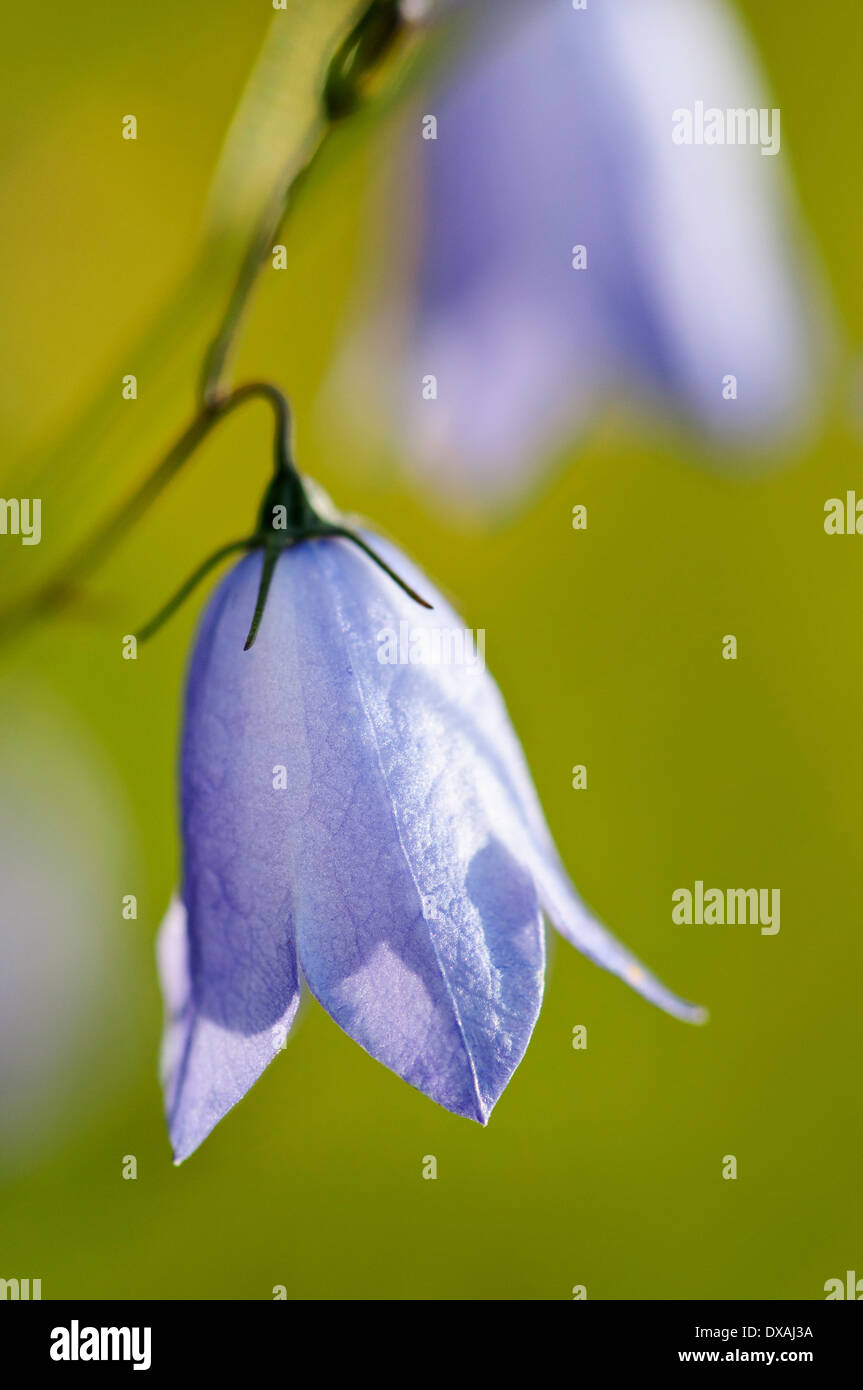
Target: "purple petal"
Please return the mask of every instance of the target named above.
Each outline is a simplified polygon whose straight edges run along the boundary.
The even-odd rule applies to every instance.
[[[347,542],[313,541],[285,553],[279,561],[258,642],[248,654],[241,651],[254,603],[260,558],[248,558],[225,581],[206,619],[190,676],[184,765],[184,827],[192,970],[191,999],[180,1025],[187,1040],[168,1087],[177,1156],[189,1151],[270,1061],[272,1026],[290,1021],[296,1001],[296,974],[290,942],[295,939],[308,985],[339,1024],[374,1056],[444,1106],[483,1122],[523,1054],[540,1006],[544,962],[540,907],[524,855],[509,848],[518,835],[513,819],[483,803],[494,794],[472,751],[446,735],[446,713],[424,673],[379,664],[377,635],[394,594],[404,610],[420,610]],[[287,768],[287,786],[272,790],[273,769]]]
[[[618,976],[640,994],[675,1017],[694,1023],[704,1022],[705,1011],[673,994],[593,916],[581,901],[561,862],[543,814],[523,752],[496,684],[486,672],[476,681],[463,682],[445,665],[435,670],[435,680],[448,691],[449,721],[473,747],[477,763],[493,770],[498,795],[507,799],[522,828],[521,837],[537,885],[542,907],[557,930],[592,961]],[[428,580],[393,546],[370,535],[366,536],[388,563],[425,597],[429,592]],[[411,626],[442,627],[450,631],[461,626],[461,620],[440,595],[435,595],[433,613],[413,609],[408,612]]]
[[[286,850],[288,806],[273,786],[270,728],[291,700],[283,685],[283,670],[290,667],[290,654],[263,643],[245,656],[236,635],[250,620],[260,556],[248,558],[227,577],[210,605],[197,640],[188,680],[182,760],[182,808],[184,851],[184,905],[171,910],[161,932],[159,954],[169,1018],[163,1062],[170,1133],[177,1162],[192,1152],[223,1115],[241,1098],[281,1048],[300,1001],[291,904],[293,865]]]
[[[311,543],[279,563],[277,600],[279,620],[296,622],[305,654],[301,684],[305,720],[302,736],[316,770],[310,798],[295,822],[299,871],[296,899],[298,951],[304,978],[330,1015],[374,1057],[446,1108],[483,1123],[525,1051],[541,1002],[544,954],[539,903],[516,821],[498,799],[494,776],[452,719],[451,697],[427,667],[381,664],[380,632],[423,612],[355,547],[342,541]],[[463,668],[458,685],[474,681],[477,671]]]

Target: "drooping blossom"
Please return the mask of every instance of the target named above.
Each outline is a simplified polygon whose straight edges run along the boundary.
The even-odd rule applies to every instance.
[[[598,923],[581,902],[560,863],[500,694],[451,608],[392,546],[367,535],[366,541],[434,607],[422,609],[355,545],[332,538],[306,540],[281,552],[254,647],[243,650],[264,562],[260,553],[249,554],[225,578],[206,610],[190,663],[182,751],[183,889],[163,924],[158,951],[167,1015],[162,1068],[170,1133],[176,1161],[190,1154],[282,1049],[298,1008],[302,979],[333,1019],[375,1059],[446,1108],[484,1124],[524,1053],[539,1011],[544,977],[543,912],[573,945],[674,1016],[695,1021],[700,1012],[674,996]]]

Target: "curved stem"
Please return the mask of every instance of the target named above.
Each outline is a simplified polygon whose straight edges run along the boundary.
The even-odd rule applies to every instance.
[[[220,419],[253,394],[267,397],[277,413],[276,471],[291,471],[290,418],[285,397],[267,382],[253,382],[231,390],[223,385],[260,269],[288,211],[339,121],[359,104],[362,80],[387,53],[402,26],[398,0],[370,0],[346,39],[338,47],[330,63],[322,91],[319,115],[304,156],[284,170],[248,245],[219,328],[206,353],[195,415],[143,482],[60,566],[53,576],[27,600],[0,615],[0,637],[25,624],[32,617],[59,607],[70,595],[73,583],[97,567],[156,499]]]
[[[126,533],[144,514],[165,489],[218,422],[247,400],[258,397],[268,400],[277,416],[276,459],[290,458],[290,415],[286,399],[273,384],[263,381],[250,381],[219,397],[200,409],[141,484],[86,538],[58,568],[52,577],[34,593],[26,603],[0,614],[0,635],[7,635],[30,618],[60,607],[69,596],[73,585],[87,575],[106,559]]]
[[[292,428],[291,411],[286,397],[282,391],[271,382],[255,380],[244,384],[236,388],[226,396],[216,399],[228,402],[233,406],[249,398],[257,396],[267,400],[272,407],[276,418],[276,430],[274,438],[274,466],[277,473],[293,470],[291,438]]]

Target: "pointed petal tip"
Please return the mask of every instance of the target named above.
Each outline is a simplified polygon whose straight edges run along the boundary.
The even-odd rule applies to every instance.
[[[182,1142],[171,1139],[172,1165],[177,1168],[184,1164],[202,1145],[216,1125],[212,1125],[209,1130],[193,1141]]]
[[[172,1164],[175,1168],[179,1168],[192,1154],[197,1146],[190,1147],[174,1141],[171,1136],[170,1143],[172,1158]]]
[[[636,992],[674,1018],[692,1025],[702,1025],[707,1022],[709,1015],[707,1009],[677,996],[659,980],[639,964],[631,960],[620,973],[620,977]]]
[[[481,1093],[478,1086],[472,1098],[471,1106],[454,1112],[474,1122],[484,1129],[488,1126],[493,1111],[501,1095],[494,1096],[490,1099]]]
[[[469,1095],[446,1096],[433,1088],[418,1086],[412,1081],[407,1082],[424,1097],[431,1100],[449,1114],[459,1119],[464,1119],[477,1124],[483,1128],[487,1127],[493,1110],[499,1097],[492,1100],[485,1099],[477,1086]],[[409,1080],[405,1076],[401,1080]]]
[[[709,1022],[709,1011],[704,1007],[678,997],[663,988],[662,997],[646,996],[651,1002],[657,1004],[667,1013],[678,1020],[693,1026],[701,1026]]]

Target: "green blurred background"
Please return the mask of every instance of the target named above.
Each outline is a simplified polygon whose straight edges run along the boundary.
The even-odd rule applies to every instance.
[[[250,407],[223,426],[65,616],[35,627],[0,652],[4,953],[18,950],[28,913],[43,921],[17,1027],[0,1027],[10,1088],[0,1122],[0,1276],[42,1278],[44,1298],[269,1298],[278,1284],[293,1298],[562,1298],[583,1283],[590,1298],[823,1298],[825,1281],[863,1267],[859,1094],[862,539],[824,535],[823,502],[863,483],[849,382],[837,372],[828,428],[816,447],[779,474],[744,483],[721,478],[692,453],[608,425],[579,447],[513,525],[483,532],[444,516],[384,467],[376,485],[335,452],[317,401],[362,264],[363,195],[387,116],[365,116],[333,146],[285,234],[289,271],[265,276],[239,356],[239,376],[268,375],[288,388],[296,407],[302,464],[344,505],[374,516],[456,599],[469,625],[487,629],[487,657],[507,699],[563,856],[588,903],[673,987],[710,1007],[710,1025],[692,1030],[664,1016],[552,938],[546,1000],[530,1049],[486,1130],[444,1112],[370,1059],[308,1002],[285,1052],[183,1168],[172,1167],[155,1072],[161,1013],[152,943],[178,870],[174,767],[184,664],[199,599],[132,662],[120,660],[120,644],[203,556],[252,518],[268,467],[270,423],[263,406]],[[117,5],[90,1],[10,10],[0,63],[0,196],[4,210],[0,295],[7,311],[0,361],[2,495],[43,495],[43,544],[29,549],[3,538],[3,602],[32,585],[145,469],[187,417],[202,347],[224,299],[224,265],[176,296],[196,256],[212,169],[273,11],[223,0]],[[859,83],[863,13],[835,0],[794,14],[779,0],[749,0],[744,11],[782,110],[783,143],[851,345],[861,341]],[[670,893],[694,882],[781,888],[783,929],[672,927]],[[589,531],[571,532],[572,503],[588,504]],[[139,400],[120,402],[120,377],[138,374]],[[722,634],[738,635],[739,661],[720,660]],[[125,113],[138,115],[137,143],[118,138]],[[589,790],[570,789],[572,764],[588,765]],[[122,894],[138,895],[138,921],[122,920]],[[725,1154],[738,1157],[738,1181],[721,1179]],[[423,1157],[438,1157],[438,1181],[422,1180]],[[574,1025],[588,1027],[588,1050],[572,1050]],[[123,1156],[137,1156],[138,1180],[122,1180]]]

